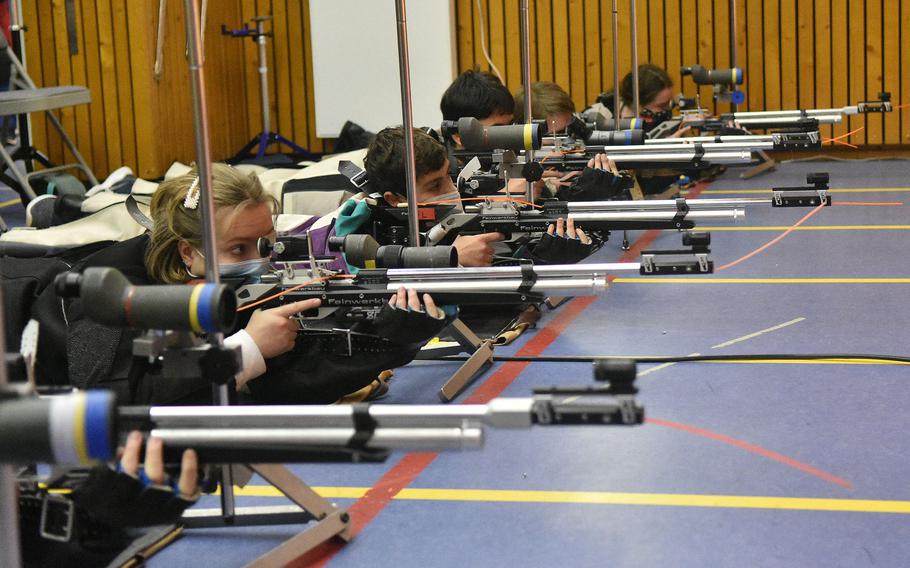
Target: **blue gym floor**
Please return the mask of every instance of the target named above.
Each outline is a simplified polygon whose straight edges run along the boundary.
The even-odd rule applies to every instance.
[[[330,566],[756,566],[910,566],[910,415],[910,372],[896,363],[762,362],[641,365],[639,385],[649,422],[639,427],[559,427],[512,431],[488,429],[484,450],[423,456],[396,453],[386,464],[291,466],[304,480],[346,507],[379,481],[404,489],[385,505],[357,504],[360,532],[353,541],[321,558]],[[709,276],[659,281],[622,273],[605,294],[593,300],[581,298],[545,314],[537,328],[498,354],[643,355],[814,353],[908,354],[910,267],[909,239],[910,161],[782,163],[775,172],[744,182],[733,169],[705,189],[699,198],[754,197],[770,187],[804,185],[806,172],[830,171],[834,207],[824,208],[777,244],[743,263]],[[300,526],[192,530],[154,557],[151,566],[242,566],[296,533]],[[588,383],[589,364],[501,363],[485,373],[458,402],[485,400],[502,389],[502,396],[527,396],[535,385]],[[713,257],[717,267],[738,259],[781,234],[810,210],[749,206],[745,220],[711,228]],[[456,366],[450,363],[423,362],[396,370],[388,403],[437,403],[436,392]],[[237,497],[240,506],[287,502],[256,480]],[[615,261],[623,253],[613,240],[589,262]],[[677,247],[679,235],[664,232],[651,247]],[[372,507],[376,515],[364,525],[360,514]],[[206,497],[202,506],[217,506],[217,497]]]

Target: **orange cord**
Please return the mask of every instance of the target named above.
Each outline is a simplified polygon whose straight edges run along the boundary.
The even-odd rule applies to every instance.
[[[736,265],[756,255],[769,248],[784,238],[825,206],[823,202],[798,221],[791,227],[774,239],[761,247],[742,257],[734,261],[715,269],[715,272],[719,272]]]
[[[828,139],[823,140],[824,143],[840,143],[844,145],[851,146],[855,149],[858,147],[848,143],[839,142],[842,140],[865,129],[864,125],[858,128],[852,131],[842,135]]]
[[[863,206],[902,206],[905,204],[902,202],[856,202],[842,201],[838,201],[833,203],[836,205],[840,205]]]
[[[314,279],[292,287],[275,294],[246,305],[237,309],[237,312],[244,311],[285,295],[289,293],[312,284],[329,280],[335,278],[352,277],[352,275],[346,275],[342,276],[327,276]]]

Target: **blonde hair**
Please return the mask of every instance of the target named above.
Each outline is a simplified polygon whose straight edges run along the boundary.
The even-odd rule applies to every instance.
[[[562,87],[552,82],[543,81],[532,83],[531,88],[532,119],[546,119],[549,114],[564,113],[575,113],[575,105],[568,93]],[[520,90],[515,95],[515,104],[514,123],[519,124],[526,122],[524,115],[524,91]]]
[[[177,248],[181,240],[197,247],[202,245],[202,203],[193,208],[187,208],[184,203],[188,190],[197,177],[195,169],[188,174],[168,180],[160,184],[151,201],[150,212],[154,226],[145,258],[145,265],[151,280],[163,283],[182,283],[191,278]],[[215,209],[229,207],[238,210],[244,207],[264,203],[269,205],[273,212],[278,212],[278,201],[266,192],[255,174],[245,174],[226,164],[216,163],[212,166],[212,193]]]

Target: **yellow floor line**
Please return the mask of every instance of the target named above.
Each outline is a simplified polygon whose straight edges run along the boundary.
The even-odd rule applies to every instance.
[[[612,283],[679,284],[906,284],[910,283],[910,278],[706,278],[702,277],[690,278],[665,278],[659,277],[643,278],[622,277],[613,279]]]
[[[396,500],[538,503],[624,505],[684,507],[735,508],[876,513],[910,514],[910,501],[812,498],[756,496],[681,494],[566,491],[549,491],[405,488],[395,496]],[[368,491],[367,487],[313,487],[324,498],[360,498]],[[276,488],[269,486],[249,486],[235,489],[237,496],[280,497],[281,493]]]
[[[910,230],[910,225],[839,225],[817,226],[807,226],[803,225],[798,227],[786,226],[719,226],[705,227],[699,226],[697,229],[701,231],[784,231],[788,230],[801,231],[839,231],[882,230]]]
[[[910,188],[841,188],[839,189],[829,189],[828,193],[866,193],[889,192],[910,192]],[[766,194],[771,192],[771,188],[767,189],[708,189],[701,192],[702,195],[707,194]]]
[[[0,202],[0,208],[3,208],[22,203],[21,198],[14,198],[16,199],[7,200],[9,201]]]

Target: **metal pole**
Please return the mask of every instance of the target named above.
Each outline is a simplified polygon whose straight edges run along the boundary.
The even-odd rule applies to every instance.
[[[634,116],[638,117],[640,114],[639,71],[637,41],[637,19],[636,0],[630,0],[631,39],[632,59],[631,63],[632,67],[633,85],[633,108]]]
[[[406,9],[405,0],[395,0],[397,23],[400,82],[405,152],[405,179],[407,192],[408,210],[409,242],[410,246],[420,246],[420,241],[416,189],[417,184],[416,175],[416,165],[414,147],[412,106],[409,67]]]
[[[532,106],[531,71],[530,68],[530,33],[528,0],[520,0],[520,35],[522,63],[522,78],[524,97],[524,109],[526,124],[533,123]],[[533,203],[533,182],[528,181],[526,189],[526,201]],[[534,160],[534,149],[526,150],[528,163]]]
[[[615,130],[620,131],[620,92],[618,60],[619,55],[618,46],[618,17],[617,0],[612,0],[612,20],[613,42],[613,58],[614,80],[614,116]]]
[[[730,18],[729,22],[730,50],[730,68],[737,68],[737,39],[736,0],[729,0],[729,10]],[[731,101],[731,112],[737,112],[737,104]]]
[[[196,161],[202,218],[202,230],[205,260],[205,275],[207,281],[216,284],[220,281],[218,269],[218,252],[214,222],[214,201],[211,193],[212,181],[208,118],[203,71],[199,12],[196,0],[185,0],[185,14],[190,76],[192,91],[196,155]],[[222,471],[222,489],[221,498],[222,512],[225,519],[233,518],[235,513],[234,508],[233,482],[230,468],[224,467]],[[227,384],[213,386],[213,392],[216,402],[221,405],[229,405],[229,393]],[[221,333],[213,333],[208,335],[210,343],[217,348],[222,346],[223,338]]]
[[[261,19],[256,19],[259,68],[258,69],[260,79],[261,107],[263,128],[262,133],[268,133],[271,131],[270,124],[269,99],[267,71],[266,37],[264,30],[264,21]]]
[[[18,568],[21,564],[19,526],[18,491],[14,466],[6,464],[0,464],[0,567]],[[6,364],[1,364],[0,369],[0,389],[6,388],[8,381]],[[0,333],[0,353],[6,354],[5,335]],[[0,323],[5,322],[2,304],[2,294],[0,294]]]

